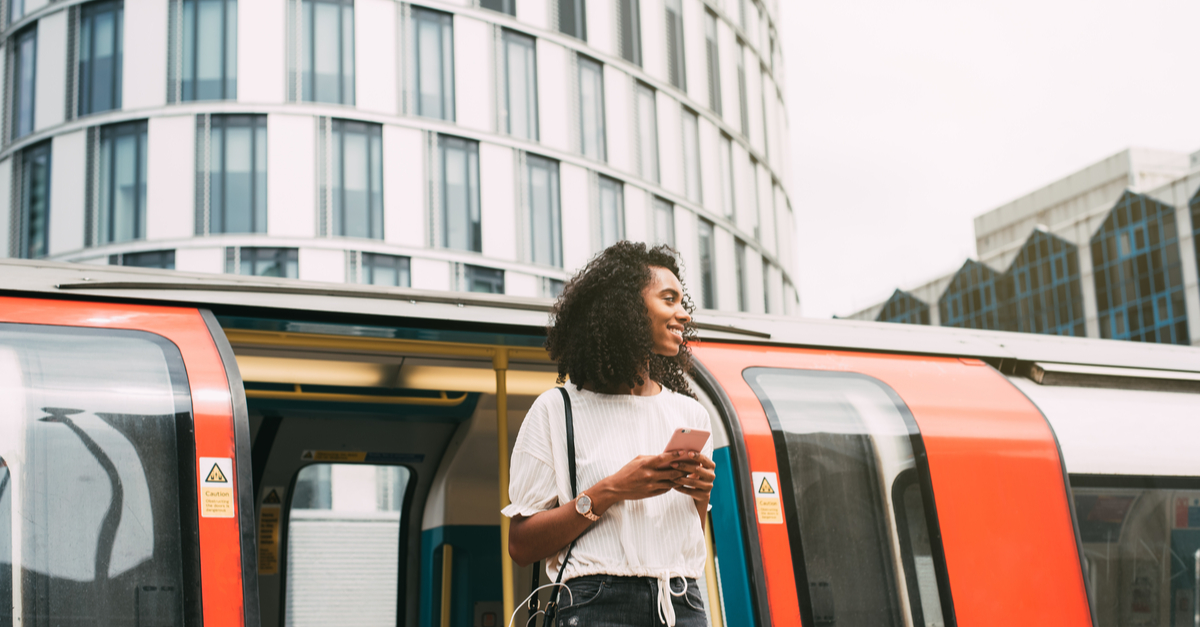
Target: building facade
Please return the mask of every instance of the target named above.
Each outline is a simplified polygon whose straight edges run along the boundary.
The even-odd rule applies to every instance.
[[[1122,152],[974,219],[979,260],[968,259],[956,272],[907,291],[897,289],[888,300],[847,317],[861,319],[1190,345],[1200,345],[1200,153],[1188,154],[1132,148]]]
[[[706,308],[787,314],[798,309],[792,276],[794,219],[787,190],[788,152],[777,0],[93,0],[3,0],[3,124],[0,160],[1,251],[16,257],[523,295],[550,296],[595,253],[621,238],[673,245],[681,252],[696,303]]]

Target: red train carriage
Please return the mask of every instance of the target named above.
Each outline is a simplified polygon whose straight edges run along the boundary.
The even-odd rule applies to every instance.
[[[502,507],[509,449],[527,407],[556,377],[541,344],[548,302],[539,300],[6,260],[0,262],[0,625],[506,625],[529,574],[508,560]],[[718,479],[714,489],[704,590],[712,625],[1048,625],[1196,626],[1200,548],[1200,349],[884,324],[704,313],[693,385],[712,418]]]

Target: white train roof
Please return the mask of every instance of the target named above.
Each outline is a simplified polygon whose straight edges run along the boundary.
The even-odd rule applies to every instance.
[[[545,327],[550,299],[328,283],[235,275],[194,273],[126,267],[8,259],[0,259],[0,292],[9,295],[70,295],[81,298],[126,299],[184,303],[201,307],[228,306],[498,324],[534,328]],[[989,359],[1200,373],[1200,348],[1158,344],[836,319],[832,320],[706,311],[695,316],[701,339],[852,350],[864,350],[968,357]]]

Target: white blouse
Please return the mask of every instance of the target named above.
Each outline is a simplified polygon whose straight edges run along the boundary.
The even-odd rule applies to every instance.
[[[669,595],[671,578],[701,578],[705,572],[706,544],[693,498],[674,490],[656,497],[618,502],[576,540],[563,580],[594,574],[658,578],[660,612],[668,625],[674,625],[674,614]],[[664,388],[656,396],[612,395],[586,391],[567,383],[573,411],[578,489],[580,493],[616,472],[636,456],[661,454],[677,427],[712,430],[708,413],[696,400]],[[512,455],[509,491],[511,504],[501,512],[506,516],[530,516],[571,501],[563,398],[556,388],[541,394],[525,416]],[[546,563],[546,574],[553,581],[566,554],[566,547]],[[712,458],[712,438],[704,445],[703,455]]]

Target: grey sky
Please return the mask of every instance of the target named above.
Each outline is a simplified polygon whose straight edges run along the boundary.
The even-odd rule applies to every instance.
[[[1200,2],[1180,0],[1114,1],[1010,0],[995,2],[935,0],[853,0],[829,2],[781,0],[792,159],[792,199],[797,216],[798,280],[803,316],[846,315],[886,298],[895,287],[912,287],[955,269],[974,252],[973,217],[1132,145],[1190,152],[1200,150],[1200,53],[1195,34],[1200,21]]]

